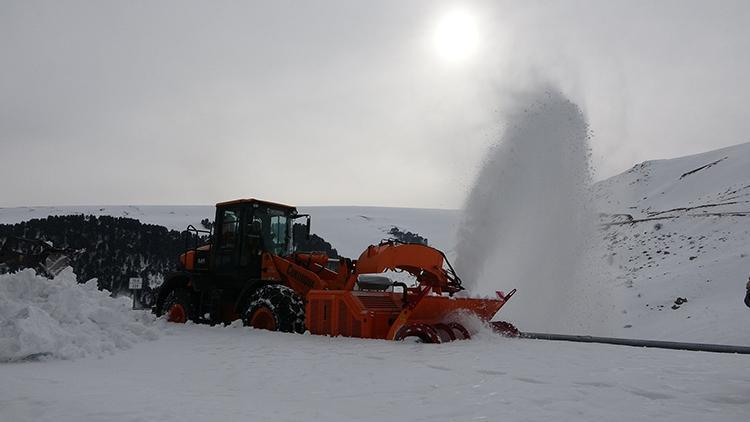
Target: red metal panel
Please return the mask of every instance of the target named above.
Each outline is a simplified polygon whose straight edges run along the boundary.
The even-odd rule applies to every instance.
[[[320,300],[316,299],[310,299],[307,309],[307,326],[312,334],[320,334],[320,321],[319,314]]]
[[[351,334],[352,337],[361,337],[362,335],[362,326],[361,322],[357,319],[352,319],[352,323]]]
[[[326,334],[331,335],[331,318],[332,304],[332,300],[328,299],[329,300],[322,300],[321,302],[322,308],[321,313],[322,331],[321,329],[322,334]]]
[[[346,305],[344,301],[339,300],[338,319],[338,331],[340,335],[347,336],[351,336],[351,327],[350,329],[351,316]]]

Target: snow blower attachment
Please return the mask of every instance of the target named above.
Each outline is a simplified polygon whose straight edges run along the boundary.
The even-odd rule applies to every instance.
[[[308,237],[310,216],[298,214],[294,207],[252,199],[244,199],[217,204],[215,225],[216,233],[202,231],[190,226],[186,232],[186,252],[180,256],[181,270],[166,276],[156,303],[155,312],[175,322],[228,323],[239,318],[248,326],[288,332],[303,332],[308,329],[313,334],[395,340],[412,337],[423,342],[435,343],[470,338],[473,333],[460,321],[468,313],[487,323],[515,293],[515,289],[507,294],[499,292],[496,298],[471,298],[453,296],[463,290],[461,281],[443,252],[426,245],[389,240],[368,247],[357,260],[343,258],[334,263],[324,253],[299,253],[292,250],[293,221],[306,216]],[[412,285],[383,276],[386,271],[408,273]],[[517,330],[510,323],[495,324],[504,334],[517,335]],[[200,239],[208,239],[208,244],[198,245]]]
[[[515,292],[492,299],[453,297],[454,293],[462,291],[461,281],[442,252],[426,245],[406,243],[390,240],[369,247],[357,260],[348,282],[342,290],[311,290],[307,295],[307,307],[306,324],[311,333],[315,334],[398,340],[413,336],[425,343],[435,343],[470,338],[471,333],[460,321],[462,315],[471,314],[484,321],[489,321]],[[418,282],[412,288],[401,282],[393,282],[387,277],[376,275],[388,270],[408,272]]]

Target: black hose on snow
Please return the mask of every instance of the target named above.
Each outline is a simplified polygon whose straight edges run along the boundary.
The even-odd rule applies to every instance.
[[[523,338],[544,340],[610,344],[637,347],[646,347],[678,350],[699,351],[721,353],[750,354],[750,346],[742,346],[718,344],[689,343],[683,342],[663,341],[636,339],[601,337],[582,335],[571,335],[542,333],[524,332],[519,334],[519,337]]]

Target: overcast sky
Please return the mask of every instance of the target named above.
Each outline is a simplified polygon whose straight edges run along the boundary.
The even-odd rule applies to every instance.
[[[594,133],[592,148],[597,180],[616,174],[643,160],[679,156],[750,141],[750,1],[501,2],[442,1],[18,1],[0,0],[0,206],[106,204],[207,204],[238,197],[255,197],[301,205],[365,205],[460,208],[488,146],[497,140],[504,125],[502,110],[512,102],[516,91],[541,83],[553,83],[584,109]]]

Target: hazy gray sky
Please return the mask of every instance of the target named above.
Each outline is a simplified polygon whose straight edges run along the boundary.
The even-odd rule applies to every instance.
[[[591,143],[598,178],[608,177],[642,160],[678,156],[750,141],[750,2],[744,1],[557,1],[534,2],[410,1],[18,1],[0,0],[0,206],[102,204],[206,204],[237,197],[256,197],[302,205],[368,205],[459,208],[487,150],[504,126],[503,112],[518,91],[537,83],[554,83],[584,109],[595,135]],[[446,22],[460,22],[445,31]]]

